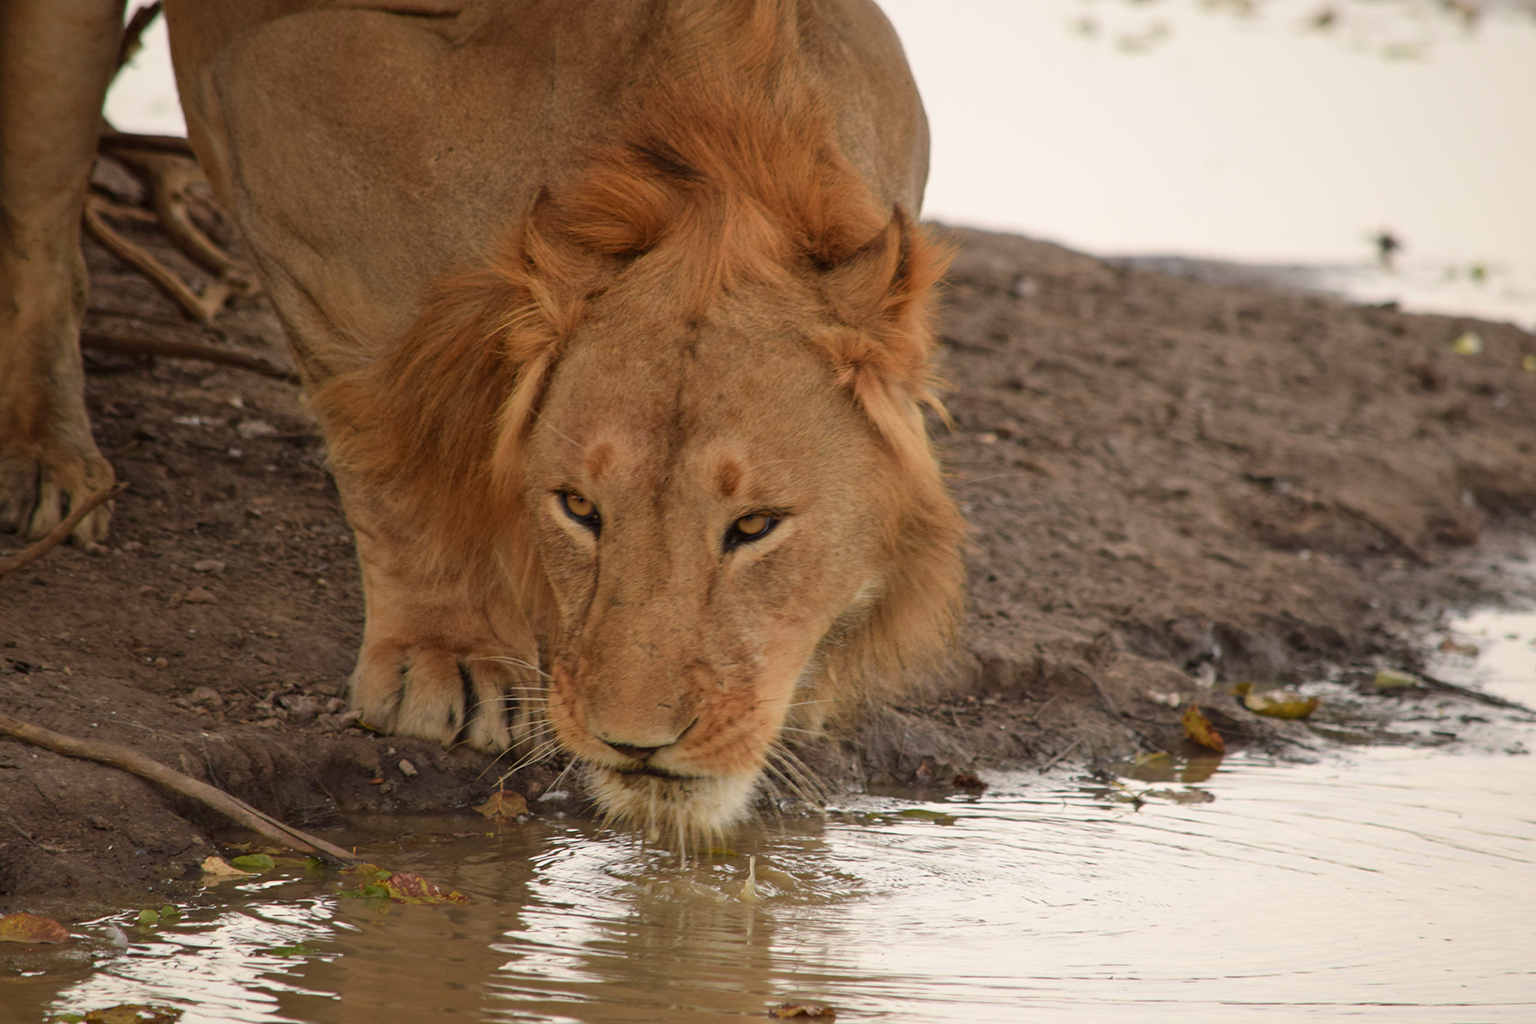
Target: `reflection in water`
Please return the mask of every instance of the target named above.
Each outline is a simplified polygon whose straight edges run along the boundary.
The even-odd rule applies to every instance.
[[[700,1022],[759,1015],[788,999],[833,1004],[842,1020],[1227,1022],[1231,1020],[1526,1021],[1536,1019],[1536,759],[1442,749],[1365,748],[1299,765],[1240,758],[1154,766],[1117,781],[1001,776],[984,796],[951,799],[943,816],[903,817],[901,800],[860,798],[822,820],[790,820],[736,836],[733,847],[683,867],[670,855],[580,822],[538,821],[488,836],[481,821],[439,820],[436,839],[387,860],[472,895],[472,906],[392,907],[336,898],[337,882],[287,878],[223,890],[221,904],[187,911],[183,920],[139,932],[131,912],[115,919],[131,940],[125,952],[101,942],[88,969],[60,960],[43,977],[0,977],[0,1023],[135,1001],[186,1007],[185,1021],[438,1021]],[[1536,616],[1457,622],[1458,643],[1475,639],[1500,670],[1532,671]],[[1531,716],[1488,710],[1511,748],[1536,746]],[[1477,675],[1469,657],[1453,651],[1435,671],[1467,681]],[[757,857],[757,901],[740,898],[750,856]],[[1505,680],[1507,696],[1528,700],[1532,679]]]

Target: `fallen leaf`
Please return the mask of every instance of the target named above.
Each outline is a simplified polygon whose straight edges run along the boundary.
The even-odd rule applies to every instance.
[[[384,877],[388,877],[392,872],[372,863],[362,863],[342,868],[339,873],[344,874],[367,875],[374,875]]]
[[[908,808],[897,813],[897,818],[914,819],[928,821],[941,825],[953,825],[956,819],[953,815],[921,808]]]
[[[1478,647],[1473,644],[1460,644],[1450,637],[1445,637],[1439,646],[1440,651],[1458,654],[1470,657],[1476,657],[1479,653]]]
[[[801,1018],[808,1018],[826,1020],[833,1020],[836,1016],[835,1010],[831,1006],[824,1007],[811,1004],[795,1003],[784,1003],[768,1009],[768,1016],[778,1019]]]
[[[1244,704],[1249,710],[1262,715],[1283,719],[1305,719],[1315,710],[1319,703],[1319,697],[1303,698],[1296,694],[1283,691],[1269,691],[1262,693],[1250,693],[1244,697]]]
[[[1171,763],[1173,759],[1171,754],[1165,750],[1134,755],[1133,764],[1139,767],[1155,765],[1165,765]]]
[[[1377,672],[1374,678],[1375,687],[1380,690],[1418,686],[1420,682],[1417,676],[1410,673],[1389,669],[1385,669]]]
[[[441,904],[445,903],[466,904],[470,902],[469,898],[456,891],[445,892],[439,887],[419,875],[407,872],[396,872],[388,877],[381,886],[393,902],[408,904]]]
[[[250,873],[236,868],[219,856],[214,855],[206,858],[201,862],[201,869],[204,875],[203,881],[207,884],[216,884],[221,881],[237,878],[247,877]]]
[[[182,1016],[182,1010],[177,1008],[152,1006],[139,1004],[124,1004],[116,1006],[88,1012],[84,1018],[85,1024],[172,1024]]]
[[[1452,343],[1452,351],[1459,355],[1475,355],[1481,353],[1483,346],[1482,338],[1476,332],[1468,331],[1458,336]]]
[[[0,941],[31,943],[61,943],[69,941],[67,930],[60,924],[52,919],[24,912],[17,912],[0,917]]]
[[[497,821],[509,821],[529,813],[527,801],[523,795],[509,790],[498,790],[484,803],[473,808],[485,818]]]
[[[278,947],[268,950],[271,955],[282,957],[294,957],[311,955],[314,951],[302,943],[298,943],[290,946]]]
[[[245,855],[235,858],[229,862],[233,868],[250,873],[257,873],[271,870],[276,866],[276,862],[272,856],[263,853]]]
[[[1200,710],[1197,704],[1191,704],[1182,715],[1182,722],[1186,736],[1193,742],[1219,753],[1225,753],[1224,740]]]

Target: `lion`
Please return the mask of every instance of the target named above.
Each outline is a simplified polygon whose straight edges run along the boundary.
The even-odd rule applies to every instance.
[[[926,430],[926,412],[940,416],[931,315],[948,253],[915,223],[927,171],[927,122],[895,33],[869,0],[612,0],[574,5],[488,0],[334,3],[167,0],[172,46],[192,147],[253,250],[328,442],[333,472],[356,539],[366,606],[365,634],[348,694],[365,722],[389,732],[535,756],[560,748],[582,766],[597,807],[612,820],[686,837],[719,833],[746,814],[765,778],[804,791],[803,770],[785,745],[867,702],[901,694],[944,655],[962,603],[961,522]],[[31,113],[3,130],[8,272],[33,255],[4,321],[5,419],[0,421],[0,513],[9,527],[39,532],[111,472],[89,441],[74,341],[83,293],[75,225],[95,131],[82,81],[101,95],[108,73],[95,70],[121,7],[105,0],[67,0],[95,18],[91,46],[59,44],[57,0],[6,7],[4,111]],[[13,157],[58,125],[68,84],[80,123],[46,146],[73,192],[30,179]],[[76,77],[19,89],[16,48],[24,43]],[[80,540],[100,539],[106,514],[82,522]]]

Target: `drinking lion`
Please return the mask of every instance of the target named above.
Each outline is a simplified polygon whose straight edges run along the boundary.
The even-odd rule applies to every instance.
[[[323,426],[360,557],[368,620],[349,694],[366,722],[388,731],[497,750],[551,733],[586,769],[598,806],[616,818],[685,835],[712,833],[741,816],[765,772],[794,773],[781,744],[845,708],[902,691],[946,646],[961,599],[960,522],[925,433],[924,407],[936,410],[929,317],[945,254],[913,224],[926,174],[926,122],[895,34],[868,0],[609,0],[605,2],[169,0],[166,5],[189,136],[221,203],[236,216],[258,263]],[[0,526],[39,534],[112,475],[89,437],[75,340],[84,292],[76,232],[122,10],[113,0],[14,0],[3,10],[0,191],[9,246],[0,255]],[[105,511],[80,524],[80,540],[104,535]]]

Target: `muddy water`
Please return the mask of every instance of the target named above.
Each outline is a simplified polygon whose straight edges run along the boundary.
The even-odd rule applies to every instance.
[[[866,796],[821,819],[789,818],[744,831],[724,850],[684,868],[670,855],[580,822],[544,819],[489,835],[478,818],[364,822],[361,827],[416,834],[387,861],[470,894],[470,906],[410,907],[337,897],[340,881],[297,872],[223,889],[176,921],[140,928],[135,910],[82,927],[93,939],[0,980],[0,1021],[46,1019],[130,1001],[184,1008],[183,1021],[448,1021],[699,1022],[763,1014],[770,1005],[796,1000],[836,1007],[839,1020],[1178,1022],[1249,1020],[1536,1021],[1536,758],[1536,725],[1519,713],[1466,714],[1463,705],[1435,730],[1464,737],[1433,750],[1405,745],[1344,749],[1319,742],[1303,764],[1249,758],[1148,764],[1117,777],[998,775],[985,795],[930,803]],[[1482,648],[1479,664],[1452,650],[1433,670],[1527,702],[1536,688],[1536,616],[1483,616],[1459,623],[1457,637]],[[742,896],[753,857],[756,883]]]

